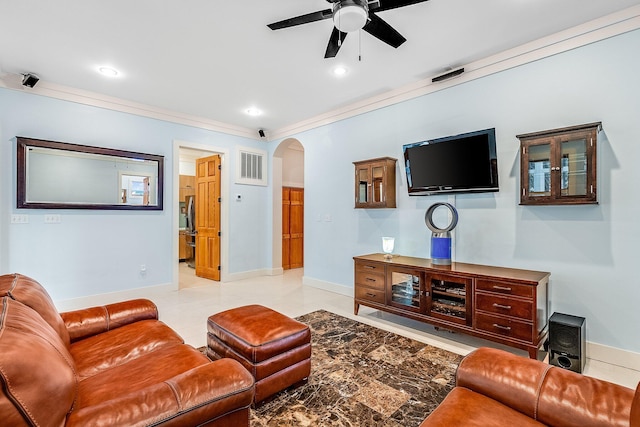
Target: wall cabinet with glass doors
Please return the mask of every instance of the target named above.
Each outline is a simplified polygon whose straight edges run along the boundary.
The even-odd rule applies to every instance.
[[[597,204],[596,154],[598,132],[601,128],[601,122],[526,134],[516,136],[521,140],[521,182],[520,205],[528,205],[593,204]]]
[[[355,208],[396,208],[396,159],[387,157],[355,162]]]

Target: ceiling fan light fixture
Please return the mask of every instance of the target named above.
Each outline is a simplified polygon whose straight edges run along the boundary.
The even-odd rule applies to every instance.
[[[336,28],[342,32],[346,33],[356,31],[362,29],[367,22],[368,16],[368,6],[366,0],[343,0],[335,3],[333,10],[333,21]]]

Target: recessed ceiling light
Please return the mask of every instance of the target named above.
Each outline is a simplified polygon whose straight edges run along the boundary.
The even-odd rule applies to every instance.
[[[98,68],[98,71],[103,75],[109,77],[115,77],[119,75],[119,72],[115,69],[111,67],[103,66],[102,66]]]
[[[336,66],[332,71],[334,75],[339,77],[344,76],[347,72],[348,71],[346,67],[342,66]]]
[[[258,116],[262,114],[262,111],[255,107],[251,107],[244,111],[249,115],[252,116]]]

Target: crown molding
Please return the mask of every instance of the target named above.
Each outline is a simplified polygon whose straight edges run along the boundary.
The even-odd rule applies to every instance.
[[[205,118],[156,107],[119,98],[52,83],[41,80],[38,85],[32,88],[25,88],[19,82],[18,75],[8,73],[0,77],[0,87],[26,92],[34,94],[78,103],[146,117],[228,134],[259,140],[254,129],[249,129]]]
[[[636,6],[590,21],[586,23],[467,64],[461,64],[455,68],[464,67],[465,72],[454,79],[437,82],[432,82],[432,76],[385,93],[346,106],[270,132],[270,141],[279,140],[312,129],[368,112],[474,80],[528,63],[574,49],[640,28],[640,6]]]
[[[279,140],[315,128],[461,84],[541,59],[574,49],[640,28],[640,4],[569,29],[467,64],[458,64],[466,71],[454,79],[437,82],[431,82],[432,76],[404,86],[310,118],[273,131],[268,134],[267,142]],[[257,137],[254,129],[249,129],[201,117],[155,107],[118,98],[42,81],[35,88],[23,88],[16,79],[16,75],[0,75],[0,87],[16,90],[21,90],[35,94],[171,122],[261,141],[266,139]]]

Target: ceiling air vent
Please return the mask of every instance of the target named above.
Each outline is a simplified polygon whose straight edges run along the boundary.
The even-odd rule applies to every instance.
[[[238,148],[237,154],[236,175],[236,183],[242,184],[267,186],[267,172],[266,163],[267,153],[261,150],[245,148]]]
[[[458,68],[460,69],[453,70],[432,78],[432,82],[438,82],[442,81],[447,80],[460,75],[465,71],[464,68]]]

